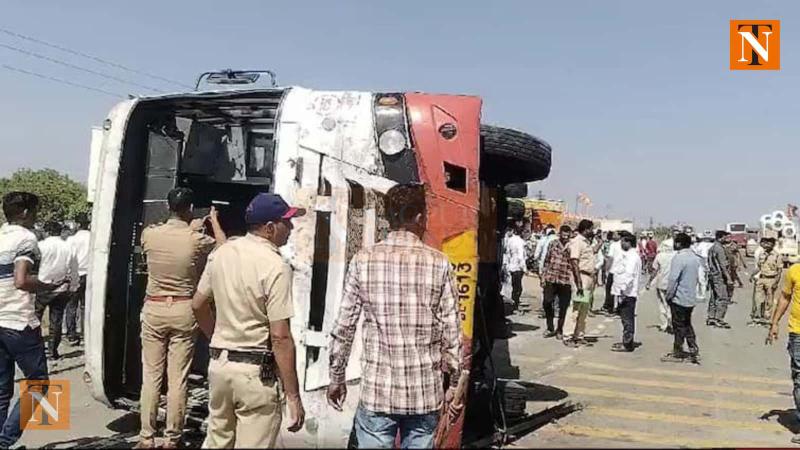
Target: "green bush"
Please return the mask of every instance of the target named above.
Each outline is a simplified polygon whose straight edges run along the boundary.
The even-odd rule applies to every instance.
[[[73,220],[80,214],[88,214],[90,207],[86,200],[87,193],[84,185],[53,169],[34,170],[25,168],[17,171],[7,178],[0,178],[0,198],[8,192],[15,191],[25,191],[33,193],[40,197],[39,221],[43,223],[49,220],[56,220],[60,221]],[[0,223],[5,222],[5,218],[0,213]]]

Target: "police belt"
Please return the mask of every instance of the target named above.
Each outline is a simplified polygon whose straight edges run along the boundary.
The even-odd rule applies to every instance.
[[[219,359],[223,351],[227,351],[227,361],[257,365],[270,364],[274,363],[274,354],[270,351],[245,351],[229,350],[214,348],[209,348],[211,359]]]
[[[147,295],[145,298],[146,301],[161,302],[165,302],[169,303],[174,302],[187,301],[192,300],[192,296],[153,296]]]

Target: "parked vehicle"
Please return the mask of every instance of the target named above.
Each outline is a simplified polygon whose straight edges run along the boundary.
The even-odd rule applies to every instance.
[[[751,237],[750,237],[747,242],[746,248],[745,252],[747,257],[752,257],[754,256],[756,251],[759,247],[760,245],[759,241]]]
[[[779,254],[783,255],[786,267],[800,262],[800,247],[798,244],[797,237],[786,237],[781,235],[777,240],[776,249]]]
[[[744,223],[728,223],[726,226],[726,230],[729,234],[730,239],[734,242],[736,242],[739,248],[746,248],[748,239],[747,225]]]
[[[601,219],[599,226],[603,231],[612,231],[617,232],[626,231],[630,233],[634,233],[634,225],[633,221],[629,220],[611,219]]]
[[[291,204],[306,207],[310,214],[297,220],[290,242],[282,250],[295,269],[293,287],[295,316],[291,329],[298,343],[298,372],[308,419],[303,432],[284,438],[287,447],[342,447],[348,438],[359,395],[357,385],[350,388],[345,413],[336,413],[326,406],[325,389],[328,383],[328,338],[338,309],[347,262],[360,247],[376,243],[386,232],[384,193],[396,183],[423,182],[429,189],[429,229],[424,241],[448,254],[457,276],[464,345],[481,366],[495,326],[505,326],[502,317],[493,321],[498,303],[498,232],[505,217],[505,197],[497,194],[499,185],[545,179],[549,175],[551,149],[545,142],[521,131],[480,124],[482,100],[475,96],[311,90],[299,87],[277,87],[273,82],[271,87],[208,91],[132,98],[115,105],[100,129],[93,131],[89,197],[93,204],[91,258],[87,292],[85,379],[93,396],[106,404],[129,407],[138,399],[141,382],[140,312],[148,275],[139,240],[143,228],[167,216],[166,193],[176,185],[194,189],[199,209],[217,204],[222,225],[228,235],[244,234],[243,212],[248,202],[258,192],[277,192]],[[464,427],[464,416],[490,410],[488,406],[471,401],[458,421],[435,443],[439,447],[459,447],[462,443],[462,430],[485,427],[485,422]],[[203,74],[209,83],[234,84],[257,81],[265,72],[226,72]],[[361,344],[357,339],[346,375],[349,382],[360,378]],[[208,363],[200,341],[193,372],[203,378]],[[472,327],[477,304],[483,326]]]

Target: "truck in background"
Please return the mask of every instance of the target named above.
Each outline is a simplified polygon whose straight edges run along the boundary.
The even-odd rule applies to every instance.
[[[761,232],[761,237],[772,237],[776,239],[776,250],[783,257],[785,267],[800,262],[800,247],[797,234],[798,226],[794,219],[782,211],[778,210],[770,214],[766,214],[762,216],[760,221],[762,229]]]
[[[598,228],[603,231],[612,231],[616,232],[625,231],[632,233],[634,232],[634,222],[630,220],[620,219],[601,219]]]
[[[730,239],[738,245],[742,249],[746,249],[748,241],[747,224],[743,223],[728,223],[726,226],[726,230],[729,234]]]
[[[537,232],[541,231],[546,226],[551,225],[557,228],[561,226],[564,220],[564,213],[566,209],[566,203],[560,200],[530,199],[523,199],[526,211],[530,211],[531,217],[531,223],[532,231]]]

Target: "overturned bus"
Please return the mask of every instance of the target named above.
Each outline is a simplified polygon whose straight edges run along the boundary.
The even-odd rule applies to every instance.
[[[197,209],[217,205],[222,226],[229,236],[245,234],[244,209],[256,192],[276,192],[292,204],[305,207],[309,213],[295,221],[295,230],[282,252],[294,269],[293,292],[295,315],[291,325],[298,349],[298,373],[307,420],[302,432],[282,435],[282,444],[291,447],[345,447],[358,401],[360,337],[357,333],[347,374],[350,391],[343,414],[328,407],[324,394],[328,383],[328,339],[339,305],[347,262],[361,248],[381,240],[389,228],[384,218],[384,195],[395,183],[418,182],[426,184],[429,216],[425,242],[447,254],[457,275],[464,346],[478,367],[490,352],[492,331],[503,323],[496,262],[505,213],[502,185],[546,179],[550,169],[550,146],[537,138],[515,130],[481,125],[481,99],[473,96],[314,90],[273,86],[255,89],[251,87],[132,98],[115,105],[101,127],[93,131],[89,194],[93,205],[91,255],[85,319],[86,361],[84,379],[96,399],[110,406],[135,408],[141,385],[140,314],[148,276],[140,243],[142,229],[167,217],[166,193],[176,185],[194,189]],[[476,408],[470,399],[461,417],[438,435],[438,447],[460,447],[465,416]],[[207,362],[207,343],[200,336],[192,380],[201,399]],[[238,84],[259,78],[257,72],[225,72],[206,75],[209,82]]]

